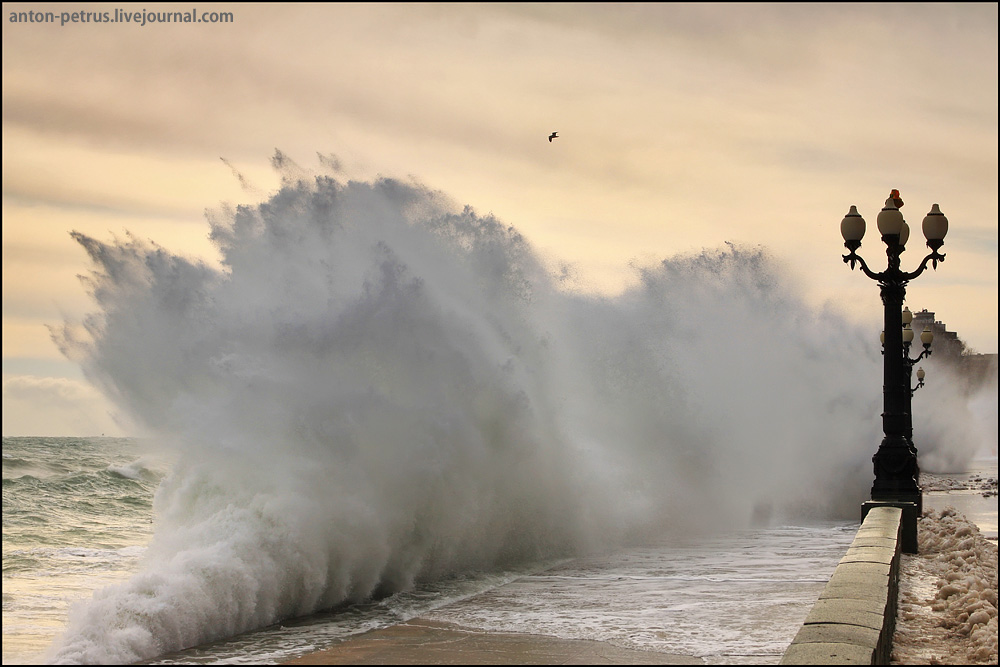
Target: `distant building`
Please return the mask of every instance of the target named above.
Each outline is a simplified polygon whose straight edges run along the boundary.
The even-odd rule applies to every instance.
[[[920,334],[928,327],[934,335],[931,349],[935,360],[953,365],[968,384],[968,389],[976,389],[997,376],[997,354],[979,354],[971,351],[955,332],[949,331],[943,323],[935,319],[935,312],[924,310],[914,313],[911,326],[915,334],[915,344],[918,344]]]
[[[914,314],[911,326],[915,334],[915,341],[919,341],[920,334],[928,327],[934,336],[932,347],[935,358],[942,361],[946,359],[950,361],[958,362],[967,349],[964,342],[959,339],[956,332],[948,331],[943,323],[935,319],[935,313],[925,309]]]

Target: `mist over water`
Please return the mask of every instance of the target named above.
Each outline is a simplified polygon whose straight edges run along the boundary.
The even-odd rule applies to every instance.
[[[211,236],[224,258],[221,270],[131,237],[105,242],[73,233],[95,264],[87,283],[98,309],[87,319],[54,332],[61,347],[129,418],[147,429],[178,461],[156,493],[154,534],[141,572],[73,610],[67,631],[49,651],[52,662],[132,662],[463,571],[497,569],[518,562],[584,553],[681,529],[726,527],[796,516],[853,517],[871,485],[871,457],[881,438],[881,361],[875,336],[805,304],[780,266],[764,249],[726,246],[637,268],[637,284],[614,298],[567,292],[516,228],[418,184],[383,178],[368,182],[339,180],[335,171],[310,176],[281,156],[274,161],[285,177],[281,189],[261,205],[224,208],[209,215]]]
[[[998,426],[998,401],[997,368],[995,358],[982,383],[971,384],[957,372],[953,364],[943,362],[932,355],[921,362],[927,371],[926,384],[915,393],[912,400],[914,443],[918,449],[921,470],[940,473],[964,472],[972,458],[997,458]]]

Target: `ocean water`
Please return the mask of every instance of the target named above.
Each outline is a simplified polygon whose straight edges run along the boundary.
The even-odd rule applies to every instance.
[[[924,508],[941,511],[949,507],[953,508],[978,526],[983,535],[989,539],[996,541],[998,537],[998,508],[997,497],[998,461],[995,455],[991,457],[981,457],[973,460],[964,471],[954,472],[922,473],[921,483],[924,494]]]
[[[89,598],[94,591],[134,573],[152,534],[152,495],[163,471],[144,460],[134,440],[114,438],[3,438],[3,663],[18,664],[37,662],[57,631],[65,626],[70,601]]]
[[[820,585],[819,562],[802,571],[789,547],[814,544],[831,571],[871,483],[871,456],[881,438],[881,367],[877,331],[805,302],[784,266],[764,248],[726,245],[630,266],[631,285],[612,297],[581,290],[574,268],[538,254],[512,223],[476,211],[416,182],[391,179],[349,180],[330,155],[311,173],[278,152],[273,161],[283,185],[264,200],[211,210],[206,226],[221,262],[192,258],[134,236],[98,240],[75,232],[94,309],[84,320],[52,324],[52,337],[142,440],[4,440],[4,650],[42,650],[48,663],[119,663],[151,661],[196,647],[209,661],[282,656],[351,632],[434,610],[528,574],[556,584],[616,575],[652,596],[679,581],[707,599],[728,590],[753,622],[732,632],[743,636],[777,610],[747,607],[751,600],[786,599],[781,591]],[[959,465],[984,445],[975,410],[987,412],[996,442],[996,387],[986,400],[924,400],[947,387],[944,374],[917,396],[940,436],[917,443],[928,459]],[[655,642],[622,600],[614,642]],[[671,623],[698,616],[693,604],[665,601],[656,608],[677,608]],[[774,654],[772,638],[734,652]],[[598,566],[575,573],[581,558],[598,558]],[[798,607],[790,601],[780,631]]]
[[[857,522],[835,521],[803,526],[761,526],[714,534],[695,534],[578,558],[528,562],[507,570],[470,572],[418,584],[406,591],[297,618],[254,631],[146,660],[153,664],[251,664],[287,660],[367,630],[422,616],[479,628],[608,641],[624,647],[701,656],[711,663],[776,664],[857,530]],[[153,496],[168,467],[138,440],[121,438],[4,438],[3,627],[3,664],[42,664],[53,640],[64,630],[72,605],[84,605],[99,590],[121,585],[140,572],[153,529]],[[180,603],[172,612],[181,618],[188,610]]]

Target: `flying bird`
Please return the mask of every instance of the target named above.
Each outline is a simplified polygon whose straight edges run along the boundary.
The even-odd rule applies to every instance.
[[[549,135],[548,139],[550,143],[551,143],[554,138],[558,138],[558,133],[554,131]]]

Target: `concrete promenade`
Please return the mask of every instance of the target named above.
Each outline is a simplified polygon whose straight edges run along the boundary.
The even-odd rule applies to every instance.
[[[296,665],[364,665],[392,664],[481,665],[493,664],[516,665],[535,664],[558,665],[631,664],[705,664],[701,658],[648,651],[627,650],[601,641],[569,640],[537,635],[483,632],[417,617],[404,623],[366,633],[345,641],[329,649],[316,652],[283,664]]]

